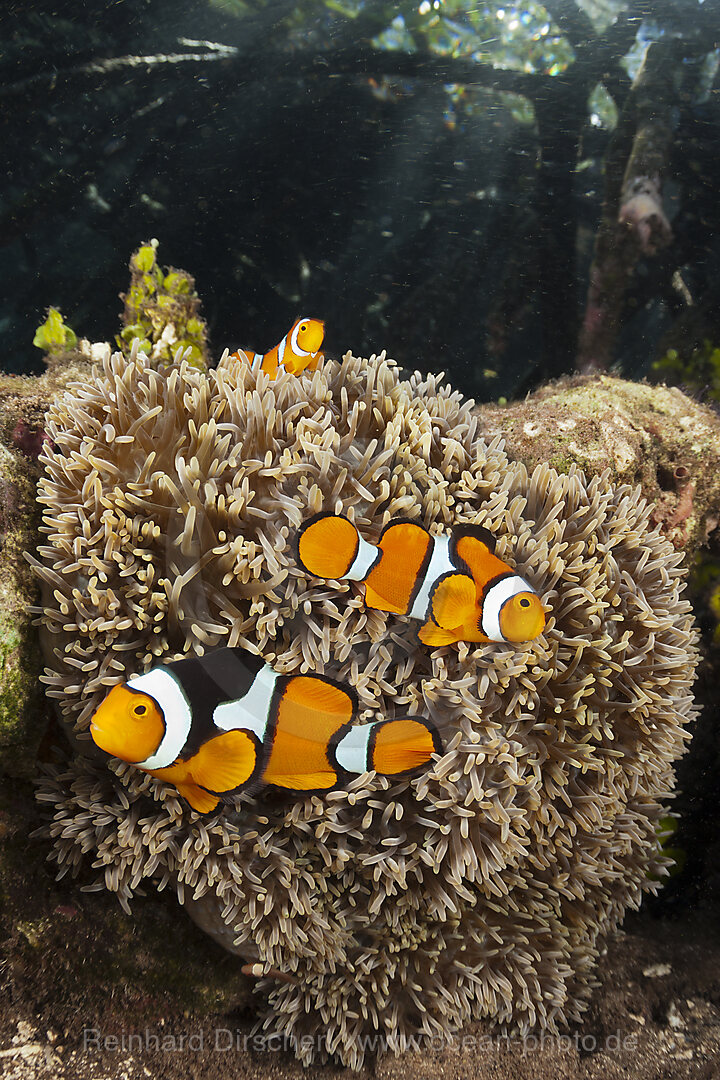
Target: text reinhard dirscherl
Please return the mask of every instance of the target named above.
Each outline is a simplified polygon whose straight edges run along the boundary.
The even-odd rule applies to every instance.
[[[105,1032],[98,1028],[84,1028],[82,1032],[82,1048],[85,1053],[118,1052],[133,1054],[155,1053],[248,1052],[275,1052],[322,1049],[323,1035],[294,1038],[284,1035],[251,1034],[237,1029],[223,1028],[177,1033],[147,1028],[136,1031]],[[446,1051],[458,1053],[490,1053],[517,1052],[523,1057],[543,1050],[617,1053],[623,1051],[634,1052],[637,1048],[637,1035],[618,1032],[599,1037],[589,1033],[528,1035],[523,1038],[498,1035],[464,1035],[409,1039],[407,1051]],[[387,1041],[382,1035],[369,1035],[358,1039],[366,1053],[388,1051]]]

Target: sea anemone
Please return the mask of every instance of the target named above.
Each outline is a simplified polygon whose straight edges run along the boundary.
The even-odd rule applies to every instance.
[[[583,1012],[602,939],[657,881],[665,863],[655,834],[694,712],[695,631],[683,588],[682,557],[649,521],[651,510],[636,487],[613,487],[608,479],[509,461],[498,438],[486,445],[471,403],[432,376],[404,379],[384,355],[327,362],[311,376],[281,375],[275,382],[226,357],[207,374],[184,364],[156,372],[137,351],[128,359],[107,350],[100,372],[69,389],[49,411],[41,493],[47,542],[38,548],[47,690],[58,702],[76,749],[44,782],[39,795],[55,810],[49,829],[60,873],[77,869],[87,855],[125,907],[143,880],[173,886],[200,923],[239,955],[293,978],[262,981],[264,1028],[287,1039],[305,1061],[330,1055],[355,1068],[369,1049],[398,1051],[431,1037],[445,1037],[471,1018],[487,1018],[522,1031],[538,1026],[555,1031]],[[170,787],[128,765],[87,756],[89,716],[110,686],[164,658],[235,643],[253,646],[281,672],[319,671],[356,687],[364,719],[416,713],[432,716],[443,734],[445,753],[425,774],[398,783],[370,773],[323,797],[237,796],[209,817],[194,814]],[[482,644],[426,649],[410,619],[365,608],[358,585],[309,578],[297,564],[292,541],[304,520],[322,510],[345,513],[371,542],[395,515],[420,521],[436,534],[461,521],[481,524],[496,534],[497,553],[537,588],[548,612],[545,633],[526,645]]]

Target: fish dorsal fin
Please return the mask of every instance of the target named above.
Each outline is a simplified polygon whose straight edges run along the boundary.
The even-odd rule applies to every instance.
[[[378,545],[382,552],[382,556],[378,564],[371,569],[366,578],[365,602],[367,606],[394,613],[404,614],[409,611],[430,560],[432,549],[432,539],[426,529],[417,522],[392,522],[383,530]]]
[[[418,634],[419,640],[424,644],[431,647],[435,647],[453,644],[462,639],[456,631],[440,628],[433,620],[429,620],[419,629]]]
[[[282,341],[263,355],[257,370],[263,370],[271,379],[275,379],[282,361],[279,353],[280,347],[283,343]]]
[[[355,705],[353,694],[326,677],[313,675],[300,675],[289,678],[285,694],[287,700],[318,713],[332,716],[341,725],[351,720]]]
[[[323,676],[299,676],[289,678],[280,698],[271,750],[262,778],[266,783],[294,790],[318,790],[332,788],[337,782],[338,777],[328,755],[329,744],[352,719],[356,711],[355,697]]]
[[[496,539],[493,533],[485,527],[466,523],[454,526],[451,531],[452,536],[455,541],[471,539],[485,546],[489,552],[494,554],[496,549]]]
[[[465,529],[459,528],[453,531],[451,547],[454,562],[458,563],[461,569],[468,569],[480,590],[489,580],[501,573],[507,573],[510,568],[494,554],[495,542],[493,536],[487,530],[476,527]]]
[[[194,782],[212,792],[224,792],[233,790],[248,782],[253,773],[257,762],[256,738],[244,730],[232,730],[209,739],[186,764]]]
[[[476,603],[477,591],[473,579],[465,574],[457,573],[444,576],[439,582],[432,595],[431,602],[431,609],[433,618],[440,628],[448,630],[461,626],[473,613]]]

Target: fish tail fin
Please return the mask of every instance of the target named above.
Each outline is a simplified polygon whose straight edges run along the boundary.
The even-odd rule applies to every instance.
[[[381,774],[390,776],[403,774],[426,765],[431,761],[433,753],[441,753],[441,741],[436,728],[429,719],[422,717],[407,717],[384,721],[373,725],[368,756],[368,766]]]
[[[360,544],[360,537],[356,526],[346,518],[328,513],[320,513],[304,524],[299,531],[297,540],[298,558],[300,565],[309,573],[322,578],[341,579],[347,575],[357,555]]]

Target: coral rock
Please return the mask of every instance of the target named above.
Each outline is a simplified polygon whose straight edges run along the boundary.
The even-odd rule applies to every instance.
[[[717,508],[720,501],[720,418],[711,409],[693,400],[676,388],[632,382],[605,376],[567,378],[546,386],[527,399],[504,408],[485,404],[476,409],[487,437],[502,432],[509,455],[524,462],[529,469],[546,460],[565,473],[573,464],[582,467],[586,475],[598,475],[607,469],[614,483],[640,484],[645,497],[654,503],[653,519],[678,549],[690,550],[703,543],[717,524]]]
[[[90,347],[85,341],[71,354],[63,350],[64,363],[58,368],[52,362],[46,373],[39,378],[0,374],[0,542],[2,549],[0,568],[0,769],[7,775],[24,778],[34,774],[36,753],[47,726],[47,705],[38,680],[42,667],[35,630],[32,626],[30,610],[38,599],[38,583],[23,556],[26,549],[35,549],[41,510],[34,499],[40,469],[38,457],[48,440],[44,427],[44,414],[51,400],[69,381],[90,370],[89,360],[84,351]]]

